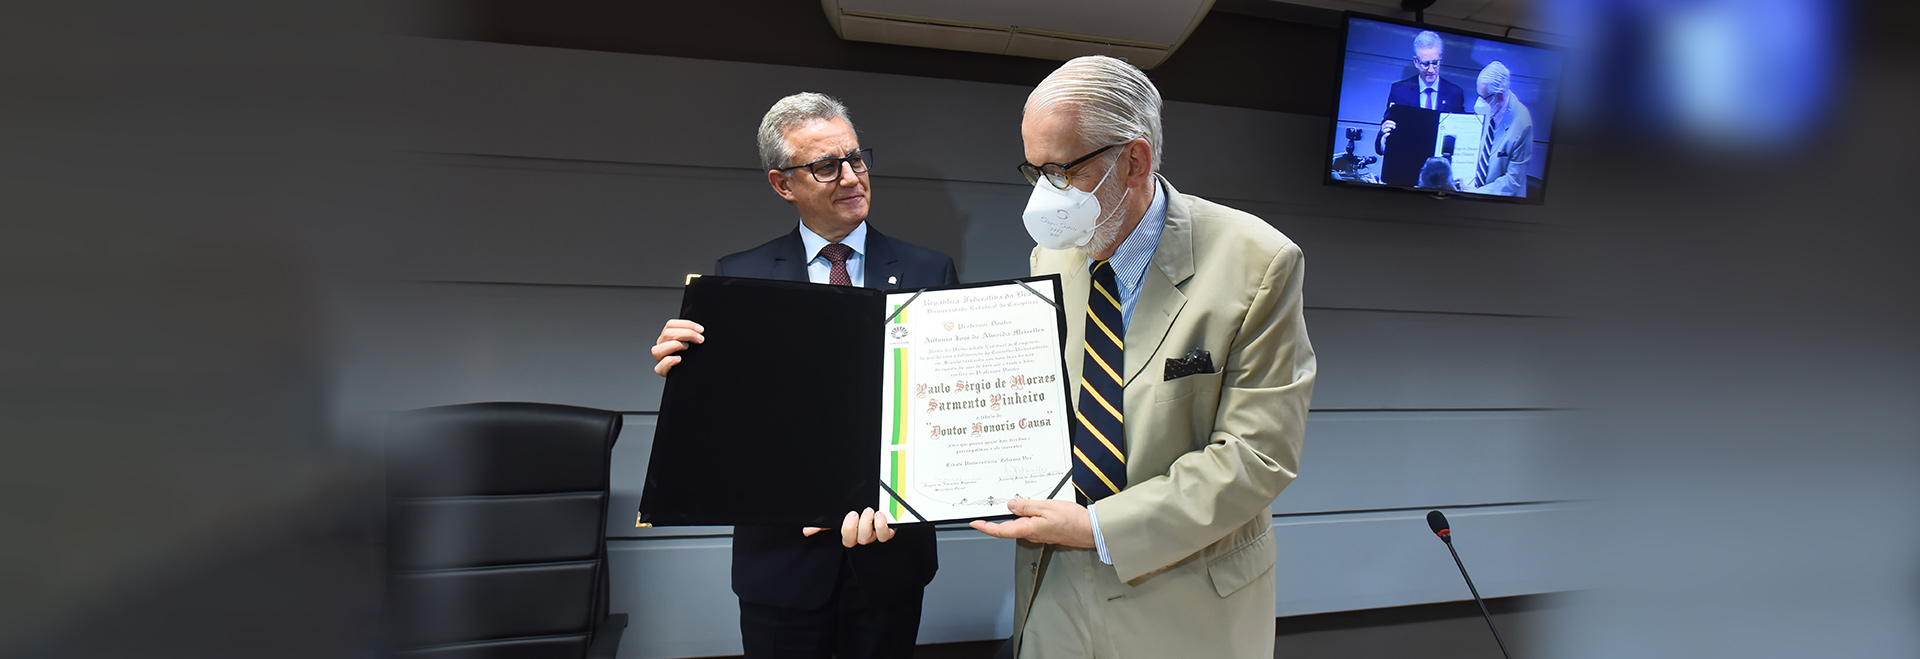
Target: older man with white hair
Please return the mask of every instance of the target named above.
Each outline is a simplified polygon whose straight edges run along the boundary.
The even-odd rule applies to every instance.
[[[1479,98],[1474,111],[1488,118],[1482,133],[1481,148],[1472,179],[1456,179],[1456,185],[1460,190],[1479,194],[1524,197],[1527,191],[1527,170],[1533,156],[1533,122],[1529,109],[1511,92],[1511,72],[1503,63],[1496,61],[1485,66],[1478,75],[1476,87]]]
[[[1316,364],[1302,315],[1303,260],[1299,246],[1258,217],[1179,192],[1158,172],[1163,152],[1160,94],[1143,72],[1121,60],[1093,55],[1070,61],[1043,80],[1027,99],[1021,126],[1026,160],[1018,166],[1034,188],[1022,219],[1035,242],[1030,271],[1062,276],[1068,326],[1065,356],[1076,404],[1073,481],[1079,502],[1016,499],[1007,506],[1019,518],[1001,523],[974,522],[973,527],[996,537],[1017,538],[1015,640],[1020,657],[1273,657],[1276,547],[1269,509],[1278,494],[1296,475]]]

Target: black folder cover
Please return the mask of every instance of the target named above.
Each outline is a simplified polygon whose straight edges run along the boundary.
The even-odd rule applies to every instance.
[[[878,487],[879,456],[872,446],[881,424],[884,292],[872,289],[746,278],[698,277],[686,287],[680,317],[702,324],[705,341],[690,348],[666,379],[647,477],[643,487],[640,522],[661,525],[725,525],[768,524],[838,527],[845,512],[871,506]]]
[[[703,325],[705,341],[688,349],[666,379],[637,521],[654,525],[773,525],[838,527],[847,512],[873,506],[880,491],[880,450],[887,291],[775,280],[711,276],[694,279],[684,291],[680,317]],[[1053,295],[1059,295],[1058,276],[1050,276]],[[942,287],[938,290],[983,286],[991,283]]]
[[[1417,185],[1420,171],[1427,159],[1434,156],[1434,145],[1437,141],[1440,112],[1422,108],[1416,105],[1396,104],[1388,108],[1386,116],[1397,123],[1395,129],[1385,142],[1385,151],[1381,169],[1382,182],[1389,185],[1413,187]]]

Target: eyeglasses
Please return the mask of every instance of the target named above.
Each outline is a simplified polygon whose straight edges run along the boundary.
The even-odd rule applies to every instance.
[[[1441,63],[1443,61],[1439,58],[1431,60],[1422,60],[1416,59],[1413,61],[1416,66],[1423,69],[1437,68]]]
[[[1127,143],[1123,142],[1106,146],[1064,164],[1058,163],[1047,163],[1037,166],[1023,162],[1016,167],[1030,185],[1035,184],[1043,177],[1056,188],[1064,190],[1069,187],[1072,177],[1069,170],[1111,149]]]
[[[804,164],[781,168],[777,171],[785,172],[794,169],[807,168],[814,179],[821,183],[831,183],[838,180],[843,169],[842,163],[850,165],[854,173],[865,173],[870,170],[872,157],[872,148],[855,150],[844,157],[829,157]]]

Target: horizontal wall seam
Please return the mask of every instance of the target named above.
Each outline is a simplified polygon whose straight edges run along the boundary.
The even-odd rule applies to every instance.
[[[521,641],[558,640],[579,638],[584,639],[590,636],[586,633],[570,633],[564,634],[494,638],[473,641],[465,641],[454,643],[404,647],[407,652],[431,650],[458,649]]]
[[[1214,195],[1200,195],[1211,201],[1271,205],[1304,210],[1285,214],[1334,219],[1503,231],[1528,231],[1532,230],[1577,231],[1578,227],[1546,221],[1482,217],[1426,209],[1416,215],[1393,213],[1378,215],[1353,215],[1336,213],[1341,210],[1352,211],[1352,206],[1340,203],[1308,203]],[[418,156],[489,159],[632,168],[655,167],[708,172],[734,172],[758,175],[764,171],[754,167],[686,164],[486,153],[415,150],[403,152]],[[872,178],[943,183],[957,183],[1004,186],[1020,189],[1031,187],[1011,178],[993,180],[874,174]],[[437,164],[460,167],[500,169],[530,169],[524,166],[458,162]],[[1486,226],[1459,227],[1455,222],[1490,223]],[[595,172],[624,175],[646,175],[636,172]],[[547,171],[574,171],[557,168]]]
[[[1397,513],[1437,510],[1468,510],[1587,503],[1587,500],[1571,499],[1549,500],[1471,504],[1442,505],[1394,508],[1339,510],[1288,513],[1277,513],[1271,516],[1276,519],[1292,519],[1318,517],[1322,516]]]
[[[1313,414],[1391,413],[1473,413],[1566,412],[1589,411],[1595,408],[1575,407],[1460,407],[1456,408],[1310,408],[1309,412]],[[632,416],[658,416],[659,410],[607,410],[615,413]]]
[[[1310,413],[1316,414],[1333,413],[1443,413],[1457,412],[1462,413],[1487,412],[1562,412],[1585,411],[1593,409],[1580,407],[1476,407],[1474,408],[1309,408]]]
[[[520,282],[473,280],[410,279],[406,280],[390,280],[390,284],[415,284],[457,286],[496,286],[550,288],[624,289],[639,291],[682,291],[684,286],[535,282]],[[1397,309],[1370,307],[1353,307],[1314,305],[1303,305],[1303,310],[1454,316],[1555,320],[1582,320],[1583,317],[1546,314],[1531,314],[1496,312],[1417,309]]]
[[[1502,509],[1502,508],[1521,509],[1560,505],[1575,505],[1591,502],[1579,499],[1568,499],[1474,504],[1455,504],[1396,508],[1364,509],[1270,514],[1274,522],[1346,515],[1385,515],[1399,513],[1417,513],[1430,510],[1455,511]],[[642,536],[610,536],[605,539],[609,542],[642,542],[699,539],[732,539],[732,534],[704,534],[670,535],[663,534]],[[965,526],[935,527],[938,535],[950,537],[964,533],[972,533],[983,539],[991,538]]]
[[[596,564],[598,559],[584,559],[566,561],[477,566],[450,568],[439,568],[415,570],[393,570],[392,574],[399,576],[413,576],[467,572],[505,571],[538,568],[589,566]]]
[[[605,496],[605,492],[599,490],[575,491],[574,492],[506,495],[462,495],[440,496],[410,497],[392,497],[393,501],[403,503],[449,501],[497,501],[518,500],[535,501],[543,499],[563,499],[590,496]]]

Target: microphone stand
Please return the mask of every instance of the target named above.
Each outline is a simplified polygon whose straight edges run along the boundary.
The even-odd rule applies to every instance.
[[[1492,620],[1489,612],[1466,570],[1451,541],[1450,533],[1441,535],[1453,558],[1461,572],[1493,635],[1502,652],[1503,656],[1507,659],[1512,659]]]

